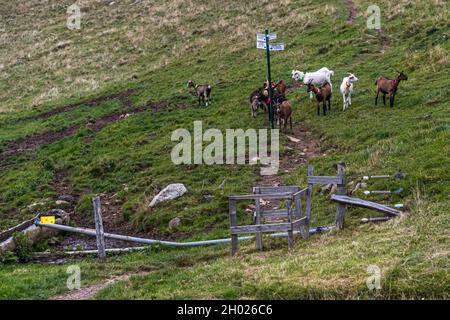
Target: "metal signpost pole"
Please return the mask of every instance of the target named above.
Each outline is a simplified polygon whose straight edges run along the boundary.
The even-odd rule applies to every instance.
[[[266,28],[265,32],[266,50],[267,61],[268,75],[268,82],[269,102],[269,121],[271,125],[271,128],[274,129],[274,121],[273,106],[272,87],[271,76],[270,59],[270,55],[269,36],[269,32]]]

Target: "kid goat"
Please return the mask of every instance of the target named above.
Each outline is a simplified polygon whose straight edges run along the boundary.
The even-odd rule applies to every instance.
[[[340,90],[343,97],[343,111],[345,111],[351,104],[351,95],[353,91],[353,83],[357,81],[358,81],[358,79],[354,74],[348,73],[349,75],[348,77],[344,77],[340,87]]]
[[[211,86],[207,84],[201,85],[195,85],[194,81],[190,79],[187,83],[188,90],[189,89],[190,89],[190,93],[198,97],[198,102],[200,107],[201,103],[201,102],[207,107],[209,103],[211,92]]]

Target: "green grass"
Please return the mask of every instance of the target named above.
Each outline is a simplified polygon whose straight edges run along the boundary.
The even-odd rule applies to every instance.
[[[50,208],[56,196],[53,184],[57,170],[68,170],[74,190],[81,194],[117,193],[124,217],[138,229],[152,230],[161,236],[204,239],[228,236],[227,195],[248,192],[258,177],[259,168],[247,166],[174,166],[170,159],[172,131],[178,128],[192,129],[194,120],[203,120],[203,128],[264,128],[267,124],[263,117],[251,119],[247,95],[262,83],[265,76],[264,52],[254,48],[254,34],[263,30],[267,22],[288,50],[272,54],[273,77],[289,80],[291,69],[313,70],[325,66],[335,71],[332,114],[319,117],[305,90],[299,90],[288,97],[294,102],[294,125],[308,126],[321,140],[322,156],[312,160],[317,174],[334,174],[333,164],[345,160],[349,176],[392,173],[401,168],[408,175],[404,181],[379,181],[369,184],[373,190],[405,188],[406,192],[391,201],[405,203],[409,209],[405,218],[378,225],[359,225],[359,218],[369,215],[365,209],[351,209],[346,219],[347,228],[341,233],[331,233],[297,241],[294,252],[287,253],[285,240],[267,240],[269,248],[262,253],[253,251],[253,243],[244,245],[238,258],[230,258],[227,246],[177,250],[163,248],[156,252],[112,258],[106,265],[90,260],[82,262],[83,286],[100,281],[112,275],[150,270],[150,274],[107,288],[97,298],[289,298],[448,298],[450,280],[448,275],[450,180],[449,48],[448,6],[442,1],[402,4],[380,1],[382,24],[390,42],[385,54],[380,54],[377,33],[366,29],[365,2],[356,0],[358,15],[352,25],[347,24],[348,9],[342,2],[312,1],[283,1],[282,7],[266,1],[231,2],[219,1],[194,7],[177,0],[131,6],[125,3],[108,6],[101,1],[85,5],[81,31],[73,32],[64,27],[68,2],[40,7],[34,0],[15,6],[8,4],[0,9],[9,23],[0,37],[0,64],[4,66],[0,80],[0,145],[52,129],[59,129],[103,116],[123,107],[117,99],[92,107],[83,107],[43,120],[28,119],[59,106],[139,86],[144,89],[130,97],[136,107],[162,100],[170,102],[168,109],[156,113],[147,111],[109,125],[94,134],[83,124],[77,133],[23,156],[13,158],[0,172],[0,229],[6,228],[34,215],[26,206],[35,202],[43,202],[42,209]],[[66,266],[29,265],[1,266],[0,298],[48,298],[65,291]],[[395,107],[374,106],[374,79],[380,75],[395,76],[395,69],[403,69],[410,79],[400,84]],[[181,198],[149,210],[147,206],[153,195],[166,185],[174,182],[183,182],[190,191]],[[197,108],[195,99],[188,94],[185,85],[189,78],[213,84],[213,104],[208,108]],[[334,206],[323,196],[316,195],[313,204],[313,224],[333,224]],[[350,109],[343,112],[338,87],[348,71],[358,76]],[[382,290],[374,295],[366,288],[367,267],[372,263],[382,269]],[[300,166],[282,178],[286,184],[306,185],[306,166]],[[167,223],[177,215],[182,221],[178,231],[168,230]],[[210,203],[203,198],[206,193],[214,196]],[[186,109],[177,108],[180,103],[192,105]]]

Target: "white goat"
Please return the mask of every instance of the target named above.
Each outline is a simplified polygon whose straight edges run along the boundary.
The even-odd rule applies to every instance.
[[[342,94],[343,98],[343,111],[345,111],[351,104],[351,95],[353,91],[353,83],[359,80],[358,79],[354,74],[348,72],[349,76],[348,77],[344,77],[340,87],[340,90]]]
[[[297,70],[292,70],[292,79],[297,80],[295,81],[300,81],[304,84],[312,84],[317,87],[319,87],[328,82],[332,89],[331,77],[335,73],[332,71],[325,67],[324,67],[314,72],[307,72],[305,73],[301,71]],[[311,90],[310,94],[310,98],[313,98],[313,94]]]

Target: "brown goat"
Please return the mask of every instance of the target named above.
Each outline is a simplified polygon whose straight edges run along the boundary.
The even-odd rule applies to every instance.
[[[402,71],[401,71],[397,77],[396,79],[390,79],[386,77],[379,77],[375,82],[376,87],[377,85],[377,92],[375,100],[375,105],[377,105],[378,98],[380,90],[383,94],[383,102],[385,106],[386,104],[386,94],[390,95],[389,96],[390,102],[390,107],[393,107],[396,93],[398,86],[401,80],[405,80],[405,82],[408,78],[406,74]]]
[[[277,82],[278,83],[272,82],[272,90],[274,94],[279,94],[284,95],[286,91],[287,87],[286,82],[283,80],[281,80]],[[264,89],[268,89],[268,81],[266,80],[263,85]]]
[[[189,80],[187,84],[187,88],[191,88],[194,90],[190,90],[190,93],[198,97],[198,102],[199,106],[201,106],[201,102],[207,107],[209,103],[210,99],[211,91],[211,86],[207,84],[201,85],[195,85],[194,81],[193,80]]]
[[[326,115],[326,103],[328,100],[328,111],[332,110],[331,109],[331,103],[332,91],[331,86],[328,82],[324,84],[319,88],[316,87],[312,84],[308,84],[307,93],[312,92],[316,95],[317,103],[317,114],[320,115],[320,102],[323,102],[323,114]]]
[[[285,131],[288,120],[290,123],[290,128],[292,131],[292,106],[290,102],[291,101],[285,100],[281,103],[276,105],[276,113],[278,121],[278,123],[281,129],[281,121],[283,121],[284,127]]]

